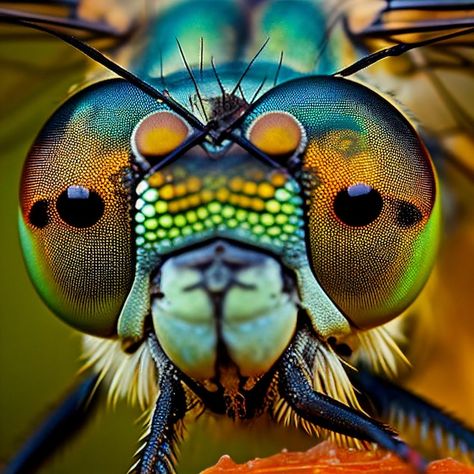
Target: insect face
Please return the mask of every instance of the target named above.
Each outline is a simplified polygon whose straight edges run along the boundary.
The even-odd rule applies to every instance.
[[[372,375],[380,371],[390,376],[397,372],[397,363],[407,359],[396,343],[407,319],[390,322],[410,306],[428,278],[439,242],[440,204],[436,173],[424,144],[403,114],[387,100],[363,84],[344,78],[389,55],[402,53],[403,42],[379,55],[369,55],[333,74],[343,58],[332,56],[339,36],[328,46],[323,40],[334,33],[318,2],[257,2],[262,9],[240,9],[240,2],[203,2],[170,4],[144,25],[143,47],[126,69],[71,36],[8,13],[5,20],[47,31],[68,42],[122,78],[97,81],[70,97],[48,120],[29,153],[21,182],[20,238],[27,266],[36,289],[55,314],[83,333],[86,367],[96,374],[87,380],[91,397],[96,383],[107,385],[110,401],[128,396],[149,413],[147,433],[133,469],[138,472],[173,472],[176,445],[185,418],[197,417],[205,410],[239,421],[263,416],[359,447],[375,443],[423,470],[423,460],[385,424],[394,411],[397,419],[429,419],[429,431],[450,433],[465,453],[472,434],[467,428],[434,410],[429,404]],[[187,59],[199,46],[199,56]],[[246,53],[259,49],[250,61]]]
[[[222,342],[229,356],[245,374],[260,375],[266,372],[283,352],[295,330],[298,304],[306,310],[318,335],[323,338],[351,333],[351,326],[365,328],[378,325],[398,315],[414,299],[429,274],[436,246],[439,215],[435,201],[436,193],[434,172],[425,149],[404,117],[378,95],[359,85],[342,79],[316,78],[290,81],[268,92],[247,112],[238,131],[280,164],[277,168],[261,162],[231,140],[218,144],[209,139],[181,154],[170,164],[154,168],[193,134],[191,124],[122,81],[107,81],[84,90],[64,104],[48,123],[32,149],[23,175],[21,234],[28,266],[36,285],[49,305],[65,320],[86,333],[120,337],[126,347],[144,339],[147,319],[150,314],[166,354],[186,373],[201,380],[210,377],[219,360],[218,347]],[[250,348],[260,340],[270,341],[260,360],[254,359]],[[283,272],[294,275],[294,292],[283,292]],[[189,252],[200,262],[200,255],[207,263],[199,269],[180,260],[192,261]],[[275,319],[248,325],[251,312],[257,318],[271,315]],[[221,290],[213,290],[214,271],[222,277]],[[200,340],[185,337],[196,330],[206,336]],[[244,332],[254,330],[255,339],[243,337]],[[226,250],[222,259],[216,249]],[[162,299],[151,296],[157,290]]]

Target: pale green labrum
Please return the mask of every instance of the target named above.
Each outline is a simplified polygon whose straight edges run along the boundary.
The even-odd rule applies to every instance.
[[[269,370],[289,343],[294,333],[298,309],[295,295],[284,293],[281,266],[274,258],[243,249],[233,250],[233,246],[227,245],[227,253],[244,253],[250,264],[238,271],[216,261],[210,271],[204,273],[197,268],[191,268],[182,263],[183,259],[189,262],[200,261],[202,250],[190,251],[182,257],[171,257],[161,266],[160,289],[162,297],[154,298],[151,309],[155,331],[163,349],[173,362],[186,374],[198,380],[211,379],[216,376],[216,362],[219,357],[218,337],[225,346],[225,350],[243,377],[259,376]]]

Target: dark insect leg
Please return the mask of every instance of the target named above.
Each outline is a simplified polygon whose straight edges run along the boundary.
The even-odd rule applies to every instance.
[[[174,472],[174,464],[176,460],[175,447],[178,435],[178,425],[183,419],[186,412],[186,398],[183,387],[179,378],[177,369],[173,366],[161,349],[154,335],[149,335],[148,342],[152,356],[156,365],[158,380],[159,394],[154,409],[144,448],[138,452],[139,460],[133,468],[132,472],[143,474],[148,474],[152,473],[167,474]]]
[[[347,406],[327,396],[313,390],[302,369],[292,343],[281,359],[278,370],[278,386],[280,395],[289,405],[299,417],[313,424],[323,428],[365,441],[374,442],[395,454],[416,468],[419,472],[424,472],[426,464],[420,455],[399,439],[394,431],[387,426],[354,409]]]
[[[55,410],[26,442],[18,453],[4,469],[3,474],[14,474],[34,472],[53,454],[74,437],[86,424],[91,417],[92,412],[98,398],[98,389],[97,384],[98,376],[94,374],[79,384],[74,390]]]
[[[468,428],[461,422],[443,412],[440,408],[436,407],[419,397],[388,381],[362,369],[350,375],[353,385],[367,396],[377,415],[384,419],[400,420],[399,429],[408,429],[412,432],[415,428],[421,441],[425,441],[431,435],[438,450],[442,452],[444,448],[449,453],[458,450],[466,456],[470,456],[474,463],[474,431]]]

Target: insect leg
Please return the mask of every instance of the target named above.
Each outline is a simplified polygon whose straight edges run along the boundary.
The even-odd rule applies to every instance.
[[[86,423],[91,417],[95,403],[99,397],[97,383],[98,376],[94,374],[82,381],[67,398],[63,401],[26,442],[20,450],[5,468],[2,474],[12,474],[32,472],[37,470],[45,461],[84,427]]]
[[[389,381],[376,376],[361,368],[349,376],[357,389],[366,394],[377,415],[383,418],[392,420],[399,430],[416,432],[422,442],[433,438],[437,449],[442,452],[446,450],[448,455],[458,450],[467,457],[471,456],[471,462],[474,462],[474,431],[465,426],[462,422],[446,414],[439,408]]]
[[[148,342],[156,367],[158,380],[159,394],[154,408],[145,443],[138,453],[139,459],[131,471],[135,473],[146,474],[152,473],[167,474],[174,472],[174,465],[176,461],[175,447],[179,432],[179,426],[186,412],[186,396],[177,370],[163,352],[154,335],[149,335]]]
[[[293,344],[287,350],[281,359],[278,369],[278,387],[280,395],[284,399],[297,415],[308,422],[326,429],[365,441],[374,442],[395,454],[416,468],[419,472],[424,472],[426,465],[422,457],[397,437],[396,433],[392,429],[378,421],[332,398],[313,390],[301,367],[301,363]]]

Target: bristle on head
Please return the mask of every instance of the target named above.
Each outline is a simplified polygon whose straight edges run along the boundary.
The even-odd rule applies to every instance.
[[[157,395],[157,382],[154,364],[147,345],[143,344],[132,354],[123,353],[120,341],[103,339],[87,335],[83,339],[83,356],[86,361],[81,370],[85,370],[91,368],[100,375],[100,382],[105,379],[109,387],[108,402],[113,406],[122,398],[126,399],[132,404],[137,403],[144,411],[152,405]]]
[[[404,341],[399,324],[393,324],[389,323],[366,331],[361,331],[356,334],[358,340],[359,346],[354,352],[351,362],[356,365],[362,363],[367,366],[375,373],[384,375],[390,378],[396,378],[401,364],[407,367],[411,366],[410,362],[400,348],[398,344]]]

